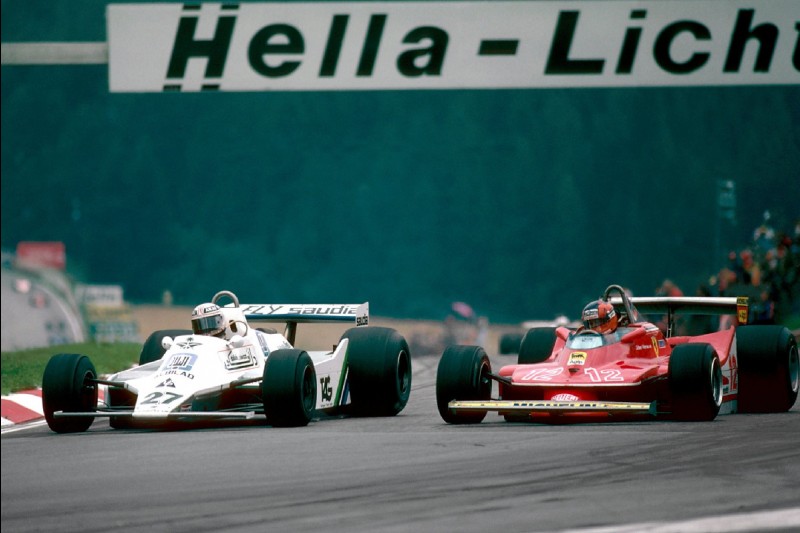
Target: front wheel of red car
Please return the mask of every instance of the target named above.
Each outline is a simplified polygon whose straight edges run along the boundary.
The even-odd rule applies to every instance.
[[[722,373],[719,359],[711,344],[682,344],[675,348],[670,356],[669,369],[669,386],[671,394],[671,408],[672,418],[684,421],[710,421],[717,417],[722,401]]]
[[[490,400],[492,388],[491,380],[488,375],[491,371],[491,366],[487,355],[482,347],[457,345],[448,347],[443,354],[438,365],[436,381],[436,394],[438,410],[444,421],[453,424],[464,424],[479,423],[486,417],[486,412],[468,413],[455,413],[451,411],[448,405],[451,400],[471,401],[476,400]]]

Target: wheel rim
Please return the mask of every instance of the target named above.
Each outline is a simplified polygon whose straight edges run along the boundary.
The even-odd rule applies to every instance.
[[[800,362],[798,358],[798,349],[795,344],[790,351],[788,365],[789,383],[792,393],[797,393],[800,386]]]
[[[310,413],[314,409],[316,400],[316,384],[315,377],[310,367],[306,366],[304,370],[302,385],[303,391],[303,408],[306,413]]]
[[[716,406],[720,406],[722,402],[722,376],[720,364],[718,359],[715,356],[712,361],[711,370],[711,386],[712,400]]]
[[[405,395],[409,388],[411,375],[408,354],[405,350],[401,350],[398,355],[397,364],[397,371],[399,392],[403,395]]]
[[[490,366],[486,361],[482,361],[479,371],[478,380],[479,399],[486,399],[490,397],[492,385],[491,380],[488,376],[490,370]]]
[[[87,372],[84,376],[83,387],[83,394],[82,394],[84,406],[88,410],[92,410],[95,406],[93,401],[96,396],[96,388],[94,384],[93,385],[94,376],[91,372]]]

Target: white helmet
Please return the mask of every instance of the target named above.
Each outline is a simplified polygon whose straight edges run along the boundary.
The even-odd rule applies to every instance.
[[[220,336],[224,336],[226,328],[226,324],[219,306],[213,303],[205,303],[197,306],[193,309],[191,322],[193,332],[199,335]]]

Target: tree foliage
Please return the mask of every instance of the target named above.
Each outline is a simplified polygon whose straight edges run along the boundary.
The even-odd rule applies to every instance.
[[[790,229],[798,216],[797,195],[800,173],[800,90],[797,86],[610,89],[497,90],[183,94],[110,94],[105,66],[2,67],[2,247],[11,249],[21,240],[64,240],[70,265],[90,281],[121,283],[133,301],[154,301],[168,288],[179,303],[194,304],[222,289],[234,290],[247,301],[372,301],[375,314],[440,317],[452,300],[465,300],[495,321],[573,315],[612,282],[626,285],[636,293],[650,294],[665,276],[677,280],[689,292],[723,263],[712,247],[718,230],[729,247],[747,241],[765,209],[772,210],[774,226]],[[721,178],[735,180],[739,195],[738,226],[717,228],[716,185]],[[80,29],[74,20],[61,27],[52,17],[79,16],[59,3],[38,21],[53,33],[40,39],[69,38]]]

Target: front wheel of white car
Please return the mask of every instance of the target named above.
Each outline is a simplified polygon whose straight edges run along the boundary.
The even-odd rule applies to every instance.
[[[317,393],[315,368],[311,359],[306,351],[294,349],[283,349],[273,351],[266,360],[262,383],[262,395],[265,414],[269,423],[275,427],[296,427],[308,425],[312,417],[316,404]]]
[[[87,356],[78,354],[59,354],[53,356],[49,361],[44,372],[42,382],[42,394],[43,410],[48,426],[57,433],[69,433],[86,431],[92,424],[95,416],[57,417],[53,416],[56,411],[71,412],[96,412],[98,396],[95,367]]]
[[[346,331],[341,337],[349,341],[347,351],[350,393],[352,398],[352,408],[355,414],[363,416],[393,416],[399,413],[406,405],[410,395],[412,374],[410,351],[406,339],[394,329],[382,327],[356,327]]]
[[[530,328],[521,340],[518,352],[518,364],[535,364],[540,363],[546,360],[551,356],[556,340],[556,328],[552,327]]]

